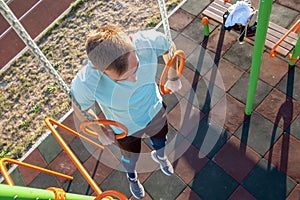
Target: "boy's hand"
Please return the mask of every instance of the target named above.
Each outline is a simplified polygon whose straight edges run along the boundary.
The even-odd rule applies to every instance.
[[[181,80],[179,79],[175,80],[167,80],[165,84],[165,88],[170,89],[172,92],[173,93],[177,92],[181,89],[182,85]]]
[[[98,140],[104,145],[109,145],[114,143],[115,141],[115,136],[114,131],[110,128],[112,127],[106,126],[101,126],[103,132],[98,135]]]

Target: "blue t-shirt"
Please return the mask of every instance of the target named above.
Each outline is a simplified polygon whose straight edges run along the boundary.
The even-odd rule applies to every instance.
[[[141,31],[132,35],[133,41],[132,41],[136,49],[136,53],[139,60],[139,66],[137,72],[137,82],[132,82],[126,81],[118,82],[114,81],[105,74],[98,70],[92,69],[92,63],[90,62],[78,72],[71,85],[71,93],[81,107],[82,110],[86,110],[92,106],[95,101],[98,103],[106,118],[112,120],[119,122],[126,126],[128,129],[128,136],[144,128],[149,123],[162,107],[162,98],[159,92],[155,79],[158,62],[158,57],[162,55],[170,48],[170,44],[167,39],[162,33],[152,30]],[[120,128],[112,127],[114,131],[118,134],[123,132]]]

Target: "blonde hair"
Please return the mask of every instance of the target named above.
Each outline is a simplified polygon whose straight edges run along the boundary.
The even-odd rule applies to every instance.
[[[102,71],[106,70],[113,70],[120,75],[127,71],[128,65],[128,57],[130,53],[135,50],[135,49],[128,36],[124,32],[119,29],[115,27],[109,26],[98,28],[95,32],[89,35],[86,41],[86,50],[88,57],[92,64]]]

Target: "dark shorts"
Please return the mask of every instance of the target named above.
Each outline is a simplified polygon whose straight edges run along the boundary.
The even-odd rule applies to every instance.
[[[156,115],[146,127],[130,136],[124,138],[120,140],[117,140],[119,146],[121,150],[122,155],[126,156],[127,157],[131,155],[129,154],[136,153],[140,153],[141,151],[141,141],[143,137],[147,137],[159,139],[160,138],[165,138],[168,132],[168,127],[166,115],[166,112],[165,105]]]

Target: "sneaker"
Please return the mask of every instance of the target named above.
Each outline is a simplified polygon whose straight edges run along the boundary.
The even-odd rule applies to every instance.
[[[158,157],[156,152],[155,150],[151,152],[151,156],[154,161],[160,164],[160,167],[163,173],[168,176],[171,176],[174,172],[173,166],[171,164],[169,160],[165,157],[162,159]]]
[[[127,176],[128,179],[130,184],[130,190],[132,194],[135,198],[140,199],[144,197],[145,195],[144,187],[142,185],[139,181],[137,177],[137,175],[135,171],[135,178],[131,178]]]

